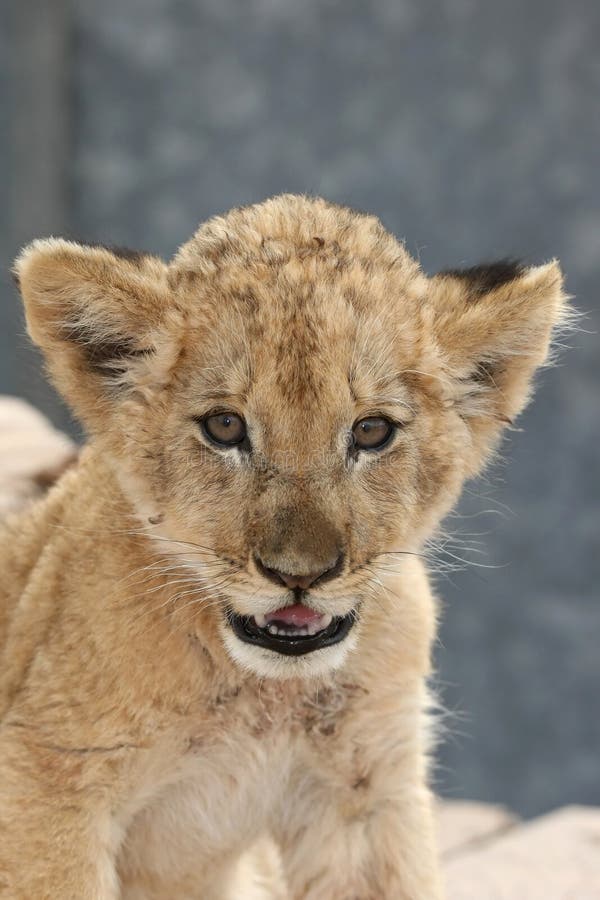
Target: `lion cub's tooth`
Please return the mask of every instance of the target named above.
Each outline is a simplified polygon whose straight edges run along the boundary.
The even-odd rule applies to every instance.
[[[264,628],[266,625],[266,619],[265,615],[261,614],[256,614],[255,613],[254,618],[256,625],[260,628]]]

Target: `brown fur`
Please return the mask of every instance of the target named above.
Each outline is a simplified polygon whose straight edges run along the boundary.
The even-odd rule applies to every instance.
[[[550,337],[565,308],[557,263],[478,283],[459,272],[427,278],[377,220],[321,201],[287,195],[208,221],[170,263],[57,240],[39,241],[26,248],[16,265],[31,336],[43,348],[53,379],[91,433],[77,468],[66,473],[44,501],[8,522],[2,535],[0,608],[0,896],[17,900],[200,900],[250,897],[253,887],[234,885],[237,861],[262,833],[271,833],[279,848],[291,900],[436,900],[440,897],[427,778],[427,690],[436,609],[417,553],[459,494],[464,479],[476,474],[527,398],[532,374],[546,358]],[[261,576],[253,561],[256,552],[272,568],[302,576],[325,567],[340,550],[345,557],[341,575],[309,591],[309,602],[324,613],[357,612],[358,622],[343,644],[295,659],[242,645],[227,626],[225,608],[253,616],[287,603],[285,590]],[[252,454],[217,450],[204,439],[197,419],[215,408],[236,411],[249,423]],[[384,451],[347,457],[346,436],[357,418],[381,413],[401,423],[395,440]]]

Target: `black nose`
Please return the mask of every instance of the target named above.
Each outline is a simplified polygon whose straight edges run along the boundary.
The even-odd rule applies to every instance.
[[[257,556],[255,556],[255,563],[258,570],[264,577],[277,584],[285,586],[291,590],[306,590],[316,584],[331,580],[341,573],[344,562],[344,556],[340,553],[336,560],[325,567],[302,575],[288,573],[267,564]]]

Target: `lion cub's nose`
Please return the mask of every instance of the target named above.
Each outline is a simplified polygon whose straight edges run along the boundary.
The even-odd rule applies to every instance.
[[[339,554],[337,559],[324,567],[304,575],[298,575],[287,573],[267,564],[256,555],[255,562],[258,570],[263,576],[276,583],[281,584],[292,590],[306,590],[318,582],[322,583],[336,577],[342,570],[344,561],[343,554]]]

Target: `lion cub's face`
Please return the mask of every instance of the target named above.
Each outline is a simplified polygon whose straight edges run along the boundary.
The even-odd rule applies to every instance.
[[[524,405],[532,372],[545,358],[552,326],[559,320],[562,301],[558,266],[526,270],[506,263],[428,278],[375,219],[315,200],[284,196],[207,223],[167,267],[155,257],[129,255],[57,241],[35,242],[16,264],[33,337],[45,349],[57,382],[108,453],[148,532],[192,570],[199,586],[198,599],[209,597],[226,645],[233,658],[262,675],[316,674],[338,665],[356,640],[377,584],[401,553],[416,552],[458,495],[463,479],[478,470],[503,427]]]

